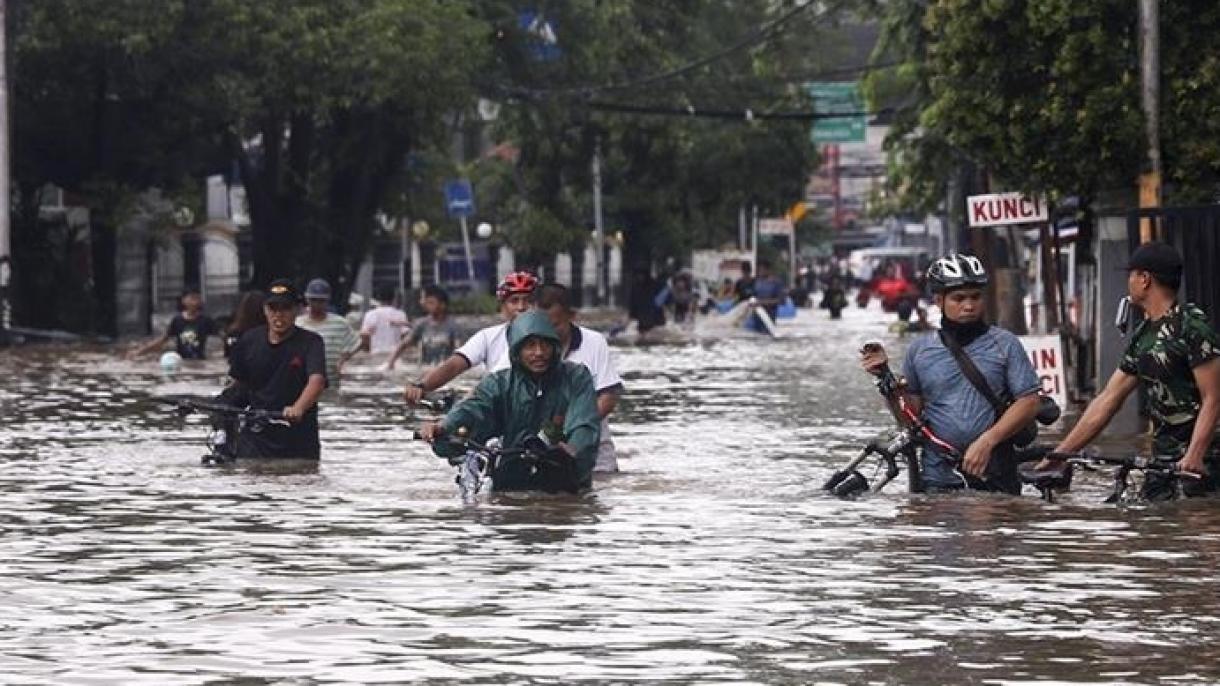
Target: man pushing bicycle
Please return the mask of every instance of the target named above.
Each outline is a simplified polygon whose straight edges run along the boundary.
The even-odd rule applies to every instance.
[[[935,261],[926,272],[942,314],[941,330],[918,338],[906,351],[903,369],[906,380],[904,401],[932,432],[948,443],[948,447],[933,441],[924,446],[921,468],[924,487],[932,492],[966,488],[1020,494],[1021,483],[1013,448],[1013,438],[1032,422],[1038,413],[1040,383],[1020,342],[1012,333],[985,323],[983,291],[989,280],[981,261],[972,255],[952,254]],[[877,376],[888,366],[887,353],[879,345],[863,351],[862,369]],[[962,455],[960,463],[949,450]]]
[[[597,410],[596,394],[591,374],[583,365],[559,359],[559,336],[544,312],[532,311],[519,315],[507,328],[512,366],[483,377],[471,397],[457,404],[440,423],[424,424],[419,435],[433,444],[433,452],[442,457],[456,457],[466,450],[465,440],[480,445],[493,438],[501,438],[505,456],[489,467],[494,490],[529,490],[578,492],[590,486],[598,449],[601,420]]]
[[[1141,386],[1146,390],[1153,431],[1154,454],[1179,457],[1178,471],[1195,478],[1176,479],[1172,475],[1146,474],[1142,496],[1149,500],[1161,500],[1175,496],[1174,481],[1180,483],[1184,495],[1195,496],[1216,491],[1220,481],[1220,459],[1214,446],[1214,431],[1220,415],[1220,355],[1216,334],[1205,315],[1196,305],[1177,303],[1183,265],[1181,256],[1171,245],[1156,242],[1143,245],[1131,255],[1127,266],[1129,299],[1143,310],[1145,318],[1136,329],[1114,374],[1054,452],[1065,455],[1080,451],[1103,431],[1131,392]],[[1038,467],[1044,469],[1058,465],[1058,460],[1047,460]]]

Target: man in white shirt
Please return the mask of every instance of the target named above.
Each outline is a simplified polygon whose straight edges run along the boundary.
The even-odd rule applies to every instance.
[[[360,334],[363,349],[374,355],[394,351],[408,328],[408,318],[402,310],[394,306],[395,290],[394,286],[384,286],[377,291],[376,298],[382,304],[364,314]]]
[[[509,346],[505,328],[516,316],[529,310],[533,305],[533,294],[538,282],[537,277],[527,272],[514,272],[505,277],[496,290],[505,322],[478,331],[440,365],[428,371],[420,380],[408,384],[404,390],[404,399],[408,405],[415,405],[428,393],[443,387],[453,379],[470,368],[481,364],[490,371],[493,364],[502,357],[507,358]]]
[[[601,418],[601,435],[595,472],[617,472],[618,468],[614,444],[609,429],[608,417],[614,410],[623,388],[623,382],[614,365],[606,339],[600,332],[573,324],[575,312],[571,304],[570,290],[560,284],[544,284],[537,289],[536,306],[547,314],[559,335],[561,360],[585,366],[593,376],[598,414]],[[492,372],[512,366],[507,349],[488,371]]]

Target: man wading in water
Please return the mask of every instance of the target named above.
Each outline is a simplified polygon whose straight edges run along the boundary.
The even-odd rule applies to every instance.
[[[546,313],[560,340],[559,355],[563,360],[584,365],[593,376],[598,414],[601,418],[600,441],[595,472],[618,472],[618,465],[615,447],[610,434],[608,418],[617,406],[618,398],[623,389],[623,382],[615,367],[608,344],[599,332],[574,324],[575,311],[572,306],[570,291],[562,284],[544,284],[538,289],[537,310]],[[511,359],[507,355],[492,367],[492,371],[511,368]]]
[[[463,447],[440,439],[466,429],[470,440],[481,445],[493,437],[501,437],[504,448],[509,451],[525,448],[527,440],[538,436],[549,449],[548,455],[558,458],[556,464],[534,465],[523,459],[508,458],[497,461],[491,476],[494,490],[530,490],[578,492],[590,486],[598,449],[600,423],[592,375],[584,365],[560,360],[560,338],[544,312],[530,311],[516,318],[508,328],[512,366],[485,376],[476,388],[473,396],[457,404],[440,423],[426,423],[421,430],[422,437],[432,443],[434,452],[443,457],[461,455]]]
[[[267,324],[247,331],[233,347],[230,357],[230,376],[234,383],[219,396],[221,401],[235,406],[282,412],[289,425],[271,424],[258,431],[244,431],[237,436],[233,454],[239,458],[297,458],[318,459],[320,455],[317,400],[326,386],[324,345],[321,336],[294,325],[300,299],[289,279],[272,281],[264,307]]]
[[[1181,457],[1177,469],[1200,478],[1177,479],[1185,495],[1194,496],[1217,491],[1220,468],[1214,432],[1220,413],[1220,351],[1216,334],[1205,315],[1196,305],[1177,303],[1177,293],[1182,277],[1182,258],[1172,246],[1162,243],[1148,243],[1135,250],[1128,263],[1128,291],[1131,302],[1142,309],[1146,317],[1134,333],[1115,373],[1054,452],[1069,453],[1081,450],[1102,432],[1129,394],[1142,384],[1146,388],[1153,428],[1154,454]],[[1152,501],[1174,496],[1173,477],[1146,473],[1142,496]],[[1048,460],[1039,465],[1040,469],[1056,466],[1056,462]]]
[[[928,490],[939,491],[969,488],[1020,494],[1021,483],[1010,439],[1030,423],[1038,412],[1040,382],[1018,338],[1009,332],[989,325],[984,321],[983,290],[989,279],[978,257],[953,253],[931,264],[927,276],[943,315],[940,334],[928,333],[915,340],[906,352],[903,369],[906,379],[906,403],[925,420],[933,432],[963,453],[959,476],[954,460],[935,444],[924,446],[921,464],[922,478]],[[978,369],[996,397],[1010,399],[1006,410],[999,417],[989,400],[970,382],[946,342],[957,344]],[[883,347],[865,353],[860,364],[866,372],[876,375],[889,363]]]
[[[220,332],[214,321],[203,312],[203,303],[200,291],[190,288],[180,298],[181,312],[174,316],[166,330],[162,335],[128,354],[128,359],[135,359],[150,352],[161,350],[167,341],[173,340],[177,354],[183,359],[205,359],[207,338]]]
[[[408,384],[404,390],[404,400],[410,406],[414,406],[428,393],[443,387],[453,379],[470,368],[480,364],[489,369],[503,356],[507,354],[509,347],[506,332],[509,321],[533,307],[534,291],[538,283],[538,278],[527,272],[515,272],[506,276],[497,289],[497,296],[505,323],[485,328],[475,333],[452,355],[441,364],[425,373],[419,381]]]

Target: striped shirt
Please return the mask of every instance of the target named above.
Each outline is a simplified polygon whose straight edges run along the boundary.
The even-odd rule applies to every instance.
[[[361,340],[343,316],[328,312],[326,319],[322,321],[313,320],[307,313],[299,316],[296,321],[297,326],[317,333],[323,340],[325,350],[326,374],[329,388],[336,389],[340,387],[340,379],[338,364],[340,358],[343,354],[353,352],[359,348]]]

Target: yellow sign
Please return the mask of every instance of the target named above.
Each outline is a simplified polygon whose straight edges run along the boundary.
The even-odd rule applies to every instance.
[[[786,212],[786,218],[793,223],[799,222],[808,212],[808,207],[804,201],[798,201]]]

